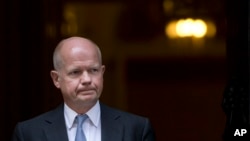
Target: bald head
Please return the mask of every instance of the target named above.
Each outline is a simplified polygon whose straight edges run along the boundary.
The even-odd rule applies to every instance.
[[[84,49],[86,52],[91,51],[95,52],[98,57],[100,65],[101,63],[102,65],[102,58],[100,49],[94,42],[89,39],[81,37],[74,36],[76,37],[70,37],[63,40],[59,42],[59,43],[56,47],[54,51],[53,57],[53,61],[54,69],[56,70],[60,70],[62,66],[63,67],[65,59],[64,61],[64,58],[71,52],[76,52],[80,49]]]

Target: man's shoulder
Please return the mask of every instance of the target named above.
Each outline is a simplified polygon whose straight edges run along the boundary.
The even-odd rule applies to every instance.
[[[124,110],[114,107],[109,106],[105,104],[101,103],[100,106],[101,104],[101,112],[103,112],[103,114],[107,114],[113,116],[115,116],[123,118],[133,120],[131,119],[138,120],[142,120],[149,119],[145,116],[134,113]]]
[[[58,114],[63,113],[62,110],[63,112],[63,108],[62,106],[64,105],[59,105],[58,107],[48,110],[50,111],[45,111],[45,112],[34,116],[30,118],[19,122],[19,124],[24,124],[28,125],[35,124],[39,124],[41,122],[48,121],[49,123],[49,121],[57,118]]]

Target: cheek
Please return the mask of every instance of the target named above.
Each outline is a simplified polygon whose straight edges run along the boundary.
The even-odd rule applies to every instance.
[[[69,93],[73,92],[73,90],[74,92],[76,88],[78,84],[78,83],[74,81],[63,81],[61,84],[61,88],[64,92]]]
[[[103,87],[103,79],[101,78],[99,78],[94,81],[96,82],[94,82],[99,91],[101,91]]]

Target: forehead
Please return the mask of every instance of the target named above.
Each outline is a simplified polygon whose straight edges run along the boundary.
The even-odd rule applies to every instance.
[[[61,50],[76,50],[83,49],[89,51],[93,51],[95,50],[96,52],[97,48],[98,48],[96,44],[95,44],[91,41],[87,39],[81,38],[72,37],[72,38],[67,39],[62,42],[61,46]]]
[[[65,42],[62,46],[60,52],[60,53],[62,57],[63,62],[67,64],[70,63],[76,62],[81,63],[84,61],[87,62],[97,63],[101,63],[100,60],[100,58],[97,47],[92,43],[88,42],[85,42],[77,40],[71,40],[73,41]]]

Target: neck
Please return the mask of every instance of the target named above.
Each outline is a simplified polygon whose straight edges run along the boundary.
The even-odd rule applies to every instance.
[[[66,103],[67,105],[77,113],[80,114],[84,114],[88,112],[96,103],[97,101],[96,102],[88,103],[84,103],[78,104],[80,103],[76,104],[70,104]]]

